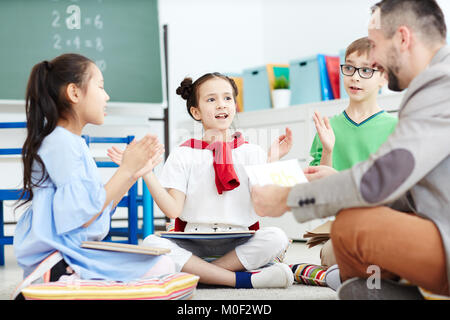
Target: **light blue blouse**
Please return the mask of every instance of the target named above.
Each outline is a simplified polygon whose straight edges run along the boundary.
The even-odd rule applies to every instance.
[[[82,241],[100,241],[109,233],[111,215],[116,211],[112,207],[112,202],[92,224],[86,228],[81,226],[103,209],[106,197],[106,192],[95,163],[83,138],[61,127],[56,127],[54,131],[45,138],[38,152],[45,165],[45,171],[49,178],[39,187],[33,189],[33,199],[31,204],[20,218],[15,229],[14,242],[14,249],[18,263],[24,270],[24,277],[28,276],[36,267],[39,263],[56,250],[60,252],[65,260],[82,279],[103,279],[121,281],[130,281],[142,277],[157,261],[160,257],[141,254],[124,253],[81,248]],[[33,179],[39,179],[41,175],[40,168],[36,164],[33,171]]]

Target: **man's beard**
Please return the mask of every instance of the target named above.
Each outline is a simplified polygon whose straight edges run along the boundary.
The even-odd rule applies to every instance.
[[[388,69],[387,71],[388,77],[388,87],[390,90],[398,92],[403,91],[403,90],[400,86],[398,77],[396,76],[392,70]]]
[[[389,50],[390,53],[388,57],[388,64],[391,64],[386,69],[388,77],[388,87],[390,90],[398,92],[403,91],[404,87],[403,89],[400,85],[399,77],[395,74],[399,74],[400,68],[398,64],[399,59],[398,57],[399,55],[397,51],[392,46]]]

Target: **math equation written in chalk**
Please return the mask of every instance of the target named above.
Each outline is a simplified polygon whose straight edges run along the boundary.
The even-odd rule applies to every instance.
[[[52,45],[54,50],[59,52],[87,50],[94,50],[98,53],[101,53],[105,50],[104,41],[102,37],[102,32],[104,28],[104,21],[101,12],[89,12],[83,8],[83,5],[79,3],[73,3],[73,1],[51,0],[52,3],[55,3],[55,8],[52,7],[49,22],[51,25],[53,33],[50,35],[52,38]],[[105,71],[108,67],[105,59],[101,58],[94,61],[101,71]],[[89,28],[89,37],[84,37],[75,31]],[[101,4],[103,0],[96,0]],[[67,34],[66,30],[73,31]]]

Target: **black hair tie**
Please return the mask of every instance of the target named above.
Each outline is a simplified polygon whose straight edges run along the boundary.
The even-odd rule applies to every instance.
[[[49,63],[46,59],[44,62],[44,64],[45,66],[48,71],[51,71],[52,67],[50,63],[50,61]]]

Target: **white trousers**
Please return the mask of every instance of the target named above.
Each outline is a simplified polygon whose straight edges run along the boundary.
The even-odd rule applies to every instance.
[[[193,254],[202,258],[214,256],[222,256],[232,250],[236,250],[237,257],[246,270],[253,270],[262,267],[275,259],[283,260],[284,256],[289,244],[289,240],[284,231],[276,227],[267,227],[257,230],[253,236],[248,238],[210,240],[165,239],[152,234],[144,239],[143,245],[171,249],[171,253],[165,254],[174,261],[176,272],[180,272],[185,264]]]

